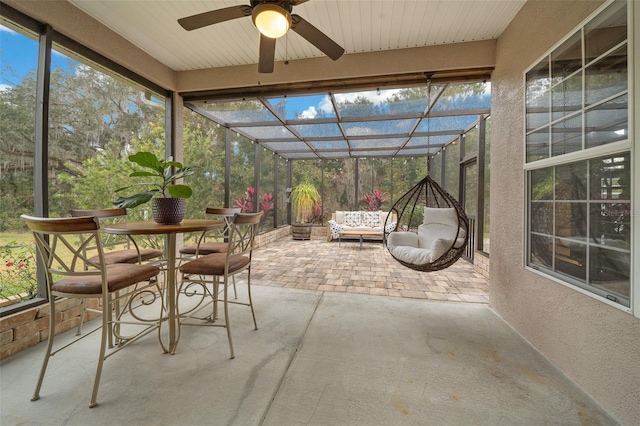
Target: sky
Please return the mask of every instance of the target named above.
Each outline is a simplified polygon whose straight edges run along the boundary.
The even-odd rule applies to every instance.
[[[0,91],[19,83],[27,72],[35,70],[37,63],[38,44],[36,39],[32,39],[0,24]],[[297,117],[287,117],[287,119],[301,118],[306,119],[315,118],[320,112],[333,113],[333,109],[328,96],[324,95],[311,96],[287,97],[287,110],[298,113]],[[378,91],[364,92],[341,95],[341,100],[352,100],[359,96],[367,97],[373,104],[379,104],[398,90],[382,90]],[[60,53],[54,51],[52,55],[52,66],[67,68],[69,64],[73,60]]]
[[[8,86],[12,86],[20,82],[26,73],[35,69],[37,65],[38,45],[38,41],[18,33],[4,26],[0,25],[0,90],[4,90]],[[52,54],[52,67],[62,67],[66,68],[72,60],[64,55],[54,51]]]

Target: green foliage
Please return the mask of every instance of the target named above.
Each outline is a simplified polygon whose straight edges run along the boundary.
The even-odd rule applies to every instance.
[[[189,198],[192,194],[192,190],[189,186],[181,184],[175,184],[175,181],[189,175],[193,174],[191,167],[183,166],[182,163],[173,161],[170,157],[166,160],[161,160],[154,154],[150,152],[139,152],[128,157],[129,161],[148,169],[151,171],[144,170],[131,172],[130,177],[145,177],[154,178],[157,180],[133,184],[122,188],[116,189],[116,193],[122,192],[134,187],[143,187],[148,189],[142,192],[127,196],[120,196],[113,204],[117,207],[124,208],[132,208],[147,202],[157,195],[164,197],[183,198]],[[175,167],[175,171],[171,170]]]
[[[6,246],[0,247],[0,299],[7,299],[11,297],[15,297],[17,302],[30,299],[37,295],[37,284],[35,271],[36,267],[35,248],[33,245],[18,245],[17,241],[12,241]]]
[[[305,223],[310,221],[310,217],[313,215],[316,208],[320,202],[320,196],[315,186],[309,182],[305,181],[297,185],[292,191],[291,195],[292,209],[293,207],[296,222]]]

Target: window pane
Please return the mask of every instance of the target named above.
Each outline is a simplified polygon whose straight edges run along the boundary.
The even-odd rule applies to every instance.
[[[477,163],[470,164],[472,165],[467,165],[464,169],[464,209],[467,215],[473,216],[477,215],[477,184],[478,172]]]
[[[554,213],[554,204],[550,202],[533,202],[531,205],[531,232],[553,235]]]
[[[562,274],[570,276],[584,282],[586,279],[586,259],[587,253],[585,244],[578,243],[571,241],[559,239],[555,238],[555,265],[556,271]]]
[[[591,160],[589,165],[591,184],[590,199],[595,200],[605,199],[608,200],[630,200],[631,193],[630,178],[630,153],[622,153],[611,156],[598,158]]]
[[[207,206],[216,208],[225,207],[224,203],[225,157],[225,129],[218,126],[210,120],[186,108],[183,113],[184,121],[183,128],[184,154],[184,163],[193,167],[194,175],[185,178],[185,183],[193,188],[193,196],[187,200],[187,216],[195,218],[204,218]]]
[[[529,264],[557,276],[561,274],[578,280],[568,282],[629,307],[631,230],[630,167],[630,154],[627,152],[543,169],[530,171],[531,191],[529,195],[529,229],[530,241]],[[546,235],[553,235],[554,247],[552,251]],[[554,185],[549,189],[550,180]]]
[[[530,172],[531,192],[530,196],[531,200],[552,200],[554,191],[553,168],[546,168],[544,169],[534,170]]]
[[[549,127],[544,127],[526,136],[526,144],[527,156],[526,161],[529,162],[550,157],[549,156],[550,136],[550,131]]]
[[[549,59],[545,58],[526,74],[526,103],[527,125],[527,131],[537,128],[549,122],[550,90]]]
[[[580,115],[555,123],[552,128],[552,144],[553,156],[561,155],[581,150],[582,148],[582,116]]]
[[[586,25],[584,29],[585,37],[586,62],[588,63],[595,59],[620,43],[627,39],[627,6],[626,1],[615,1],[594,19]]]
[[[628,95],[625,95],[589,109],[585,114],[585,139],[586,147],[592,147],[614,142],[628,139]]]
[[[530,264],[535,265],[542,266],[546,268],[552,268],[553,248],[552,238],[538,235],[531,235],[531,244],[529,262]]]
[[[263,211],[264,213],[261,219],[259,230],[262,231],[270,231],[274,226],[274,199],[275,193],[274,186],[275,182],[274,177],[274,154],[263,147],[261,150],[260,163],[260,173],[258,201],[258,211]]]
[[[578,111],[582,108],[582,73],[577,73],[552,88],[552,120],[556,120]]]
[[[630,253],[611,250],[595,247],[590,247],[590,267],[589,271],[591,284],[606,292],[609,299],[611,295],[623,298],[616,300],[628,307],[629,305],[628,301],[630,297]]]
[[[288,205],[287,200],[290,194],[287,190],[288,186],[287,180],[288,172],[288,162],[280,156],[276,156],[275,160],[277,164],[277,176],[276,174],[278,192],[277,190],[277,226],[279,227],[287,224],[287,211]]]
[[[559,200],[587,200],[587,162],[576,162],[556,167],[556,179],[555,198]]]
[[[491,214],[490,205],[491,183],[491,165],[490,161],[491,143],[491,117],[488,117],[485,122],[486,123],[485,130],[485,150],[484,159],[485,165],[484,198],[484,226],[483,228],[484,232],[482,250],[488,253],[490,252],[490,220]]]
[[[582,65],[581,38],[581,33],[579,30],[551,53],[551,76],[553,84],[554,84],[574,73],[575,71],[579,70]]]
[[[557,236],[582,240],[586,239],[587,233],[587,203],[575,203],[577,202],[567,203],[563,202],[555,204],[555,235]]]
[[[439,184],[441,184],[441,172],[442,168],[441,165],[443,156],[442,156],[440,151],[436,155],[431,158],[430,162],[431,170],[429,171],[429,175],[433,180]]]
[[[360,209],[372,211],[377,210],[383,210],[388,211],[390,207],[390,196],[391,184],[390,180],[391,164],[391,160],[385,159],[375,159],[370,158],[366,159],[359,159],[359,181]]]
[[[229,184],[231,204],[232,207],[241,208],[243,212],[256,212],[257,194],[255,194],[254,181],[254,175],[255,151],[254,144],[247,138],[234,134],[231,141],[230,180]]]
[[[456,143],[452,143],[446,146],[445,155],[445,176],[444,189],[455,198],[459,200],[458,194],[459,190],[459,184],[458,186],[459,178],[459,145]]]
[[[630,203],[592,203],[590,209],[590,236],[591,240],[601,245],[629,250],[631,237],[630,226]]]
[[[36,276],[35,249],[32,236],[19,216],[23,214],[34,214],[34,198],[33,175],[34,174],[36,74],[38,51],[38,44],[34,36],[15,26],[8,27],[0,25],[0,121],[1,182],[0,187],[0,301],[14,296],[16,302],[30,299],[38,295],[38,288]]]
[[[594,103],[627,90],[628,86],[627,63],[627,48],[626,44],[624,46],[592,65],[586,68],[585,73],[586,105],[590,105]]]
[[[479,129],[477,125],[464,134],[464,157],[477,153],[478,149],[478,145]]]

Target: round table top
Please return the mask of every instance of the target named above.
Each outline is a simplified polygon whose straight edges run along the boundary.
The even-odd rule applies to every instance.
[[[159,224],[154,221],[125,222],[109,225],[105,225],[102,229],[106,232],[111,234],[134,235],[162,234],[181,233],[185,232],[204,231],[224,227],[226,222],[220,220],[198,219],[184,219],[180,224]]]

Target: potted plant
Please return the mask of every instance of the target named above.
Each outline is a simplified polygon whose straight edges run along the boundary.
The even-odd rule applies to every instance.
[[[320,203],[320,196],[315,186],[308,181],[304,181],[296,186],[291,193],[291,200],[295,221],[292,225],[292,231],[293,239],[310,239],[312,224],[312,217],[316,208]]]
[[[121,196],[113,203],[115,207],[126,208],[132,208],[152,200],[153,219],[158,223],[165,224],[174,224],[182,222],[185,212],[186,198],[191,197],[193,191],[188,185],[174,183],[176,180],[193,174],[192,168],[183,166],[180,162],[172,161],[171,157],[165,160],[158,159],[156,155],[150,152],[140,152],[128,156],[128,160],[146,169],[132,172],[129,177],[151,178],[143,182],[137,183],[115,190],[119,193],[134,187],[142,187],[146,190],[127,196]]]

